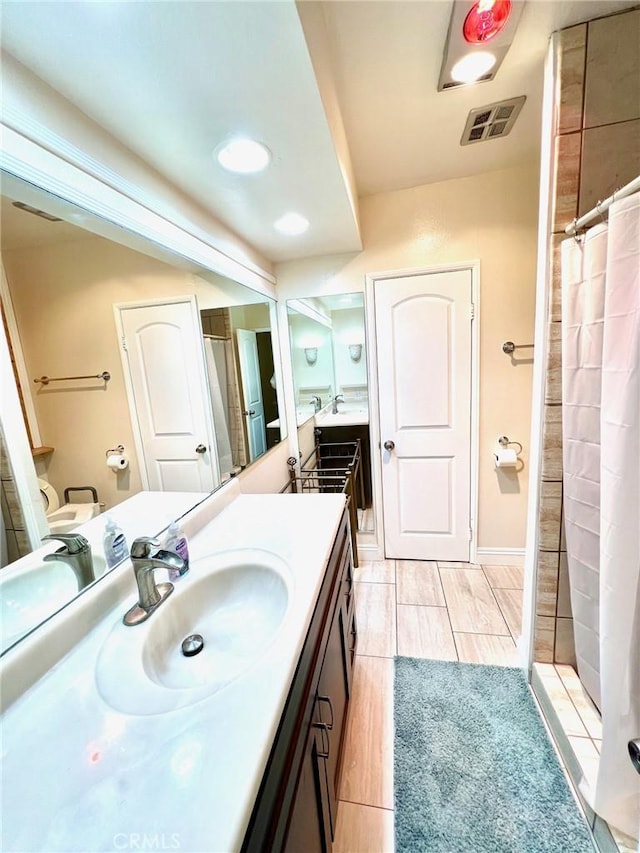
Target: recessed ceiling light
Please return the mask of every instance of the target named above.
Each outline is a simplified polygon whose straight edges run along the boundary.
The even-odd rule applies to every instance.
[[[279,231],[284,234],[295,236],[303,233],[309,228],[309,223],[307,219],[299,214],[294,212],[289,212],[281,217],[274,223],[274,227]]]
[[[451,78],[455,81],[461,83],[470,83],[476,81],[490,71],[496,63],[496,57],[491,53],[484,51],[475,51],[472,53],[468,54],[456,63],[451,70]]]
[[[236,138],[227,143],[216,152],[217,160],[226,170],[237,173],[244,174],[259,172],[266,168],[270,161],[271,154],[268,148],[257,141],[247,138]]]

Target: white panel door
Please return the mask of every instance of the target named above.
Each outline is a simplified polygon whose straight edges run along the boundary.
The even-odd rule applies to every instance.
[[[195,298],[171,302],[119,308],[124,338],[123,342],[133,403],[132,419],[138,422],[148,489],[164,491],[210,491],[218,482],[213,442],[213,429],[207,392],[200,323]]]
[[[377,346],[385,551],[388,558],[428,560],[468,561],[470,548],[471,344],[471,269],[376,280],[374,290]]]
[[[266,426],[261,385],[256,332],[237,328],[236,332],[241,378],[243,401],[243,412],[247,429],[249,448],[250,462],[266,452]]]

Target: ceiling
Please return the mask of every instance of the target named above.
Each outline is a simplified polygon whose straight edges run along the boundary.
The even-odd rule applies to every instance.
[[[328,55],[320,56],[317,43],[304,31],[294,2],[75,2],[3,2],[2,47],[185,193],[273,261],[360,249],[358,224],[344,171],[348,170],[326,96],[327,74],[335,86],[359,196],[382,192],[494,170],[538,158],[543,65],[549,34],[556,29],[635,5],[614,0],[527,0],[512,47],[494,81],[438,93],[437,84],[452,2],[357,1],[303,3],[304,8],[319,5]],[[510,136],[461,148],[459,141],[469,109],[524,93],[528,99]],[[233,176],[217,165],[212,153],[220,143],[241,132],[263,141],[273,153],[272,165],[259,175]],[[285,237],[274,230],[272,222],[291,209],[310,219],[309,231],[300,237]]]

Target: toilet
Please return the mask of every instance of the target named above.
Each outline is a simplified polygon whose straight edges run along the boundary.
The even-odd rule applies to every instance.
[[[100,512],[100,504],[96,501],[92,503],[66,503],[61,506],[58,494],[51,484],[39,478],[38,483],[45,511],[51,534],[71,532],[80,525],[97,516]]]

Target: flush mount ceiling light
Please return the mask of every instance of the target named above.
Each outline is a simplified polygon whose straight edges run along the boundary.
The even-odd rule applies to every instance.
[[[221,166],[231,172],[242,174],[250,174],[264,170],[268,165],[271,159],[271,154],[268,148],[261,143],[248,138],[236,138],[225,144],[216,151],[216,157]]]
[[[496,62],[496,57],[491,53],[484,51],[476,51],[468,54],[458,61],[451,70],[451,77],[453,81],[460,83],[469,83],[477,81],[493,68]]]
[[[438,85],[438,92],[477,82],[490,81],[495,77],[513,39],[522,10],[524,0],[455,0],[453,7]]]
[[[287,235],[294,236],[304,233],[309,228],[309,223],[307,219],[299,214],[294,212],[289,212],[281,217],[274,223],[274,227],[280,232]]]

